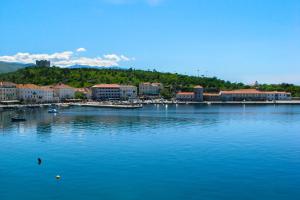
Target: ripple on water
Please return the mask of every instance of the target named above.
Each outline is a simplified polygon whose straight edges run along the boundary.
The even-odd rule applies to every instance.
[[[150,105],[138,110],[115,110],[111,109],[75,108],[64,109],[57,115],[48,114],[44,109],[27,110],[24,114],[27,120],[23,123],[10,123],[10,116],[15,115],[13,111],[0,112],[0,124],[1,128],[0,139],[0,200],[29,199],[172,199],[270,199],[274,200],[285,199],[298,199],[300,195],[300,106],[203,106],[185,105],[162,107],[155,107]],[[37,157],[42,157],[43,163],[39,166],[36,162]],[[61,175],[61,181],[54,179],[57,174]]]

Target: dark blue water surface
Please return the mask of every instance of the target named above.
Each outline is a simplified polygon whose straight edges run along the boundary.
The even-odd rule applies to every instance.
[[[48,114],[46,109],[34,109],[23,112],[27,118],[27,122],[11,123],[10,118],[16,111],[5,111],[0,113],[0,200],[18,200],[22,199],[39,200],[57,200],[62,199],[79,200],[180,200],[200,199],[205,200],[293,200],[300,199],[300,106],[201,106],[183,105],[167,107],[150,105],[138,110],[121,110],[86,108],[81,107],[61,109],[58,115]],[[37,157],[44,159],[42,165],[37,164]],[[56,180],[55,175],[61,175],[61,180]]]

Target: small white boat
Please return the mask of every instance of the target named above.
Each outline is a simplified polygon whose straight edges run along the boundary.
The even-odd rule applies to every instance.
[[[54,108],[52,108],[48,110],[48,113],[58,113],[58,110]]]

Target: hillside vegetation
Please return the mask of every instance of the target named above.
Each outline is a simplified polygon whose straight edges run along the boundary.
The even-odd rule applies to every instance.
[[[179,90],[190,91],[194,85],[202,85],[205,89],[206,92],[217,92],[220,90],[226,90],[246,88],[250,88],[250,86],[245,85],[242,83],[234,83],[227,81],[221,80],[215,77],[200,77],[169,73],[165,73],[154,71],[147,71],[131,69],[126,70],[118,69],[71,69],[55,67],[36,67],[32,66],[8,73],[0,74],[0,80],[5,81],[9,81],[17,83],[31,83],[41,85],[48,85],[60,82],[75,87],[89,87],[96,84],[103,83],[107,83],[130,84],[138,86],[140,82],[162,82],[166,88],[164,92],[170,95],[171,94]],[[282,84],[278,85],[259,85],[260,89],[267,90],[290,91],[295,96],[300,96],[300,86],[296,86],[291,84]]]

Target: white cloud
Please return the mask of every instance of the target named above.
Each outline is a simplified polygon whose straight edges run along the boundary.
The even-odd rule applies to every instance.
[[[135,60],[133,58],[131,59],[123,55],[121,55],[120,58],[125,61]]]
[[[120,62],[126,62],[134,60],[123,55],[111,54],[104,55],[103,57],[96,57],[92,58],[86,57],[76,57],[72,51],[66,51],[62,52],[59,52],[51,54],[38,54],[22,53],[18,53],[14,55],[9,56],[5,55],[6,56],[0,56],[0,61],[10,62],[31,63],[35,63],[36,60],[44,59],[46,60],[50,60],[52,64],[58,66],[65,67],[73,65],[79,65],[100,66],[106,67],[111,66],[119,66]]]
[[[79,52],[83,52],[88,51],[86,49],[81,47],[82,48],[79,48],[75,51]]]

